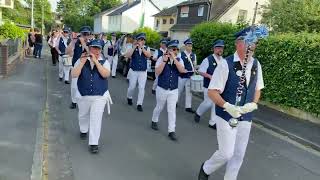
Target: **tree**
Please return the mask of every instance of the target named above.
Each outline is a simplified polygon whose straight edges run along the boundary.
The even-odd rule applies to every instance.
[[[62,16],[65,25],[70,27],[75,31],[79,31],[80,27],[86,25],[93,27],[93,23],[94,15],[104,10],[106,10],[114,7],[120,4],[122,2],[119,0],[60,0],[57,6],[57,10],[58,14]]]
[[[264,11],[262,15],[262,23],[264,23],[271,27],[274,32],[304,32],[302,31],[311,32],[320,32],[320,0],[270,0],[270,4],[264,7]]]

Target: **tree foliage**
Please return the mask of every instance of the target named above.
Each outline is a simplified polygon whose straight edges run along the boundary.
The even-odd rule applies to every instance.
[[[86,25],[93,27],[94,15],[101,12],[101,11],[109,9],[116,6],[120,4],[122,2],[119,0],[61,0],[58,2],[57,9],[57,13],[64,18],[63,19],[64,24],[70,27],[75,31],[79,31],[80,27]]]
[[[264,7],[264,11],[262,15],[263,16],[262,23],[264,23],[271,27],[273,31],[278,32],[320,32],[320,0],[270,0],[270,4]]]

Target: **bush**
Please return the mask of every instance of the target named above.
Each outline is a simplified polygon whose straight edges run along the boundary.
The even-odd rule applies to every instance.
[[[146,33],[146,45],[150,47],[155,48],[159,46],[159,44],[161,37],[157,32],[148,27],[143,27],[138,29],[133,32],[133,35],[135,35],[139,33]]]
[[[262,65],[264,76],[264,80],[266,87],[263,91],[263,99],[269,102],[296,108],[320,115],[320,109],[318,108],[320,105],[320,52],[320,35],[314,34],[291,34],[275,35],[270,37],[266,40],[260,41],[256,52],[256,56]]]
[[[25,35],[25,33],[23,29],[11,23],[7,22],[5,23],[1,26],[0,27],[0,32],[1,38],[8,39],[12,39],[23,38]]]
[[[219,39],[220,39],[224,40],[226,44],[225,48],[224,55],[228,55],[233,53],[235,48],[234,49],[234,45],[235,39],[234,34],[244,27],[244,25],[233,25],[228,23],[212,22],[207,22],[196,26],[192,29],[191,33],[191,37],[193,41],[194,49],[194,50],[197,55],[198,63],[201,63],[203,59],[209,55],[210,54],[212,54],[212,46],[213,42]]]

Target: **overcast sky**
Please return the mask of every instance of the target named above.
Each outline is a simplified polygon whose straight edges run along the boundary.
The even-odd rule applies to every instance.
[[[56,10],[57,2],[59,0],[49,0],[49,1],[51,4],[52,10],[55,11]]]

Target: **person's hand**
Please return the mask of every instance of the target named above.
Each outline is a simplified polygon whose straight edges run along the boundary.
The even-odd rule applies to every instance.
[[[98,60],[95,55],[91,53],[90,56],[91,59],[94,63],[96,65],[99,63]]]
[[[177,60],[176,56],[174,52],[169,52],[171,58],[175,61]]]
[[[233,118],[239,118],[241,115],[240,110],[241,112],[240,108],[227,102],[223,105],[224,111],[225,111],[229,113]]]
[[[169,55],[168,54],[164,54],[162,57],[163,62],[165,62],[165,64],[168,60],[169,59]]]
[[[85,41],[83,37],[79,37],[79,39],[81,43],[81,44],[85,44]]]
[[[87,60],[88,60],[86,55],[82,56],[80,59],[80,63],[85,64]]]
[[[243,106],[240,107],[241,113],[242,114],[244,114],[249,113],[257,109],[258,109],[257,104],[253,102],[249,103],[247,103]]]

